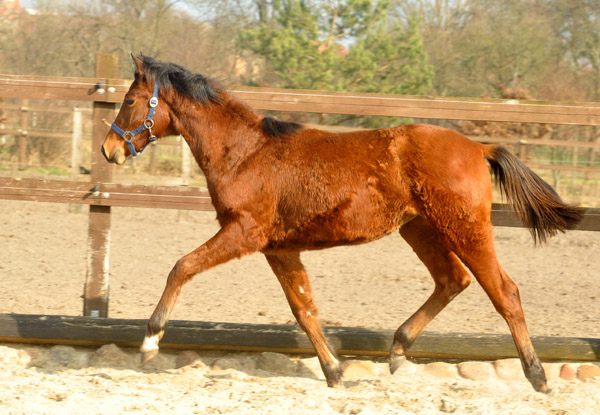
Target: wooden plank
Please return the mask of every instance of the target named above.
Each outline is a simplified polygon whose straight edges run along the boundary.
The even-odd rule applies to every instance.
[[[54,180],[8,178],[0,177],[0,199],[63,203],[92,204],[109,206],[158,208],[188,210],[214,210],[209,194],[205,189],[183,186],[154,186],[94,183],[62,181]],[[492,223],[496,226],[523,227],[522,223],[514,211],[507,204],[492,204]],[[600,231],[600,209],[588,209],[583,220],[577,230]]]
[[[534,139],[522,138],[517,140],[518,143],[530,145],[534,145],[554,147],[568,147],[600,149],[600,142],[590,142],[567,140],[564,141],[560,140],[554,140]]]
[[[301,90],[290,90],[266,88],[236,87],[230,91],[256,109],[284,111],[408,117],[442,119],[457,119],[545,123],[558,124],[600,125],[600,106],[595,103],[569,103],[469,98],[457,98],[391,95],[341,92],[332,92]]]
[[[600,172],[600,167],[586,166],[577,166],[565,164],[551,164],[541,163],[530,161],[526,161],[526,165],[533,169],[537,169],[567,171],[575,171],[591,173],[596,173]]]
[[[26,106],[15,104],[9,104],[0,102],[0,109],[7,110],[19,110],[23,109],[30,112],[41,112],[60,113],[65,114],[73,112],[74,109],[70,107],[65,107],[47,106],[49,105],[41,106]],[[76,108],[77,111],[84,112],[92,112],[91,108]]]
[[[492,207],[491,217],[493,226],[520,227],[525,227],[515,211],[507,204],[502,204],[494,203]],[[576,229],[583,231],[600,231],[600,209],[596,208],[590,208],[586,210],[583,220]]]
[[[53,138],[71,138],[72,133],[66,132],[61,132],[42,130],[29,129],[27,130],[11,128],[0,128],[0,135],[4,135],[8,134],[17,135],[24,137],[30,137]]]
[[[65,344],[95,346],[112,343],[122,346],[139,347],[144,336],[147,320],[120,319],[12,314],[0,314],[0,342],[51,344]],[[210,349],[252,351],[267,351],[314,354],[314,350],[305,334],[296,325],[267,325],[182,321],[170,321],[160,345],[165,349]],[[444,359],[493,360],[518,356],[510,334],[479,334],[423,332],[408,352],[408,357]],[[325,327],[324,331],[332,347],[342,355],[387,356],[392,341],[394,330],[342,327]],[[546,361],[566,360],[579,361],[600,361],[600,339],[534,336],[532,340],[540,359]]]
[[[121,102],[131,83],[131,80],[121,80],[111,79],[110,85],[104,77],[86,78],[64,77],[52,77],[30,76],[0,74],[0,96],[7,98],[25,98],[51,100],[99,101],[110,102],[114,103]],[[96,85],[100,82],[104,83],[105,91],[109,86],[115,88],[115,92],[110,94],[108,93],[98,94],[96,91]]]
[[[586,212],[582,221],[577,228],[578,230],[595,231],[600,231],[600,209],[590,209],[592,208],[586,210]]]
[[[574,141],[568,140],[564,141],[560,140],[553,140],[524,138],[506,137],[469,136],[467,136],[470,140],[482,143],[493,144],[522,144],[534,146],[562,147],[600,149],[600,143],[592,142]]]
[[[207,190],[184,186],[153,186],[118,184],[110,184],[37,179],[25,179],[0,177],[0,199],[46,202],[84,204],[92,204],[104,206],[139,207],[190,210],[214,210]]]
[[[229,90],[235,95],[257,109],[299,112],[307,112],[445,119],[457,119],[585,125],[600,125],[600,106],[596,103],[581,103],[509,100],[473,98],[436,97],[337,92],[244,87],[237,86]],[[55,100],[99,101],[120,103],[131,84],[130,80],[107,79],[102,77],[92,78],[69,78],[35,77],[12,75],[0,75],[0,96],[10,98],[31,98]],[[97,93],[95,86],[102,81],[105,91],[102,95]],[[114,88],[114,92],[108,92],[108,87]]]

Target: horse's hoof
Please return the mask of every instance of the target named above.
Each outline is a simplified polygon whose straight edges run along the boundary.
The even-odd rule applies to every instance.
[[[399,369],[403,366],[406,361],[406,357],[403,355],[399,355],[401,356],[395,356],[390,358],[389,366],[390,370],[390,372],[392,375]]]
[[[552,391],[547,385],[546,382],[543,382],[543,383],[535,385],[533,385],[534,389],[538,392],[548,394]]]
[[[141,363],[143,364],[147,362],[153,358],[158,354],[158,349],[152,349],[150,350],[145,350],[141,351]]]
[[[327,386],[334,389],[344,389],[344,386],[342,381],[338,377],[338,379],[329,380],[328,378],[327,382]]]
[[[333,388],[339,389],[343,389],[344,387],[342,381],[342,374],[341,365],[334,370],[328,372],[324,372],[328,387]]]
[[[534,364],[530,367],[525,370],[525,374],[527,378],[530,382],[534,389],[538,392],[547,394],[551,391],[547,385],[547,380],[544,369],[538,361],[537,364]]]

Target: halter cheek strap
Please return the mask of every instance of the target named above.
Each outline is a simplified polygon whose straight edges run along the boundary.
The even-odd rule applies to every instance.
[[[149,111],[146,120],[137,128],[131,131],[125,131],[114,123],[110,127],[123,138],[128,146],[129,149],[132,156],[135,157],[143,152],[146,147],[157,140],[156,136],[153,135],[152,130],[154,123],[153,119],[156,106],[158,105],[159,85],[158,80],[156,80],[154,88],[153,95],[149,102]],[[149,132],[150,138],[146,145],[137,152],[132,142],[133,137],[147,129]]]

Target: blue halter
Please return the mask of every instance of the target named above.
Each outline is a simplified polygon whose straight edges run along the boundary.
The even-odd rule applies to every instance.
[[[149,101],[149,111],[146,120],[138,127],[132,131],[125,131],[113,122],[111,128],[121,136],[125,141],[129,149],[132,156],[135,157],[143,152],[146,147],[157,140],[156,136],[153,135],[152,130],[154,123],[153,118],[157,104],[158,106],[159,84],[158,80],[156,80],[152,98]],[[149,132],[150,138],[146,145],[137,152],[132,142],[133,137],[147,129]]]

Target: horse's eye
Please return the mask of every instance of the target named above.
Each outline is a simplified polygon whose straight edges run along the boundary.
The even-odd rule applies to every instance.
[[[135,101],[134,99],[129,98],[125,100],[125,103],[128,105],[132,105],[136,102]]]

